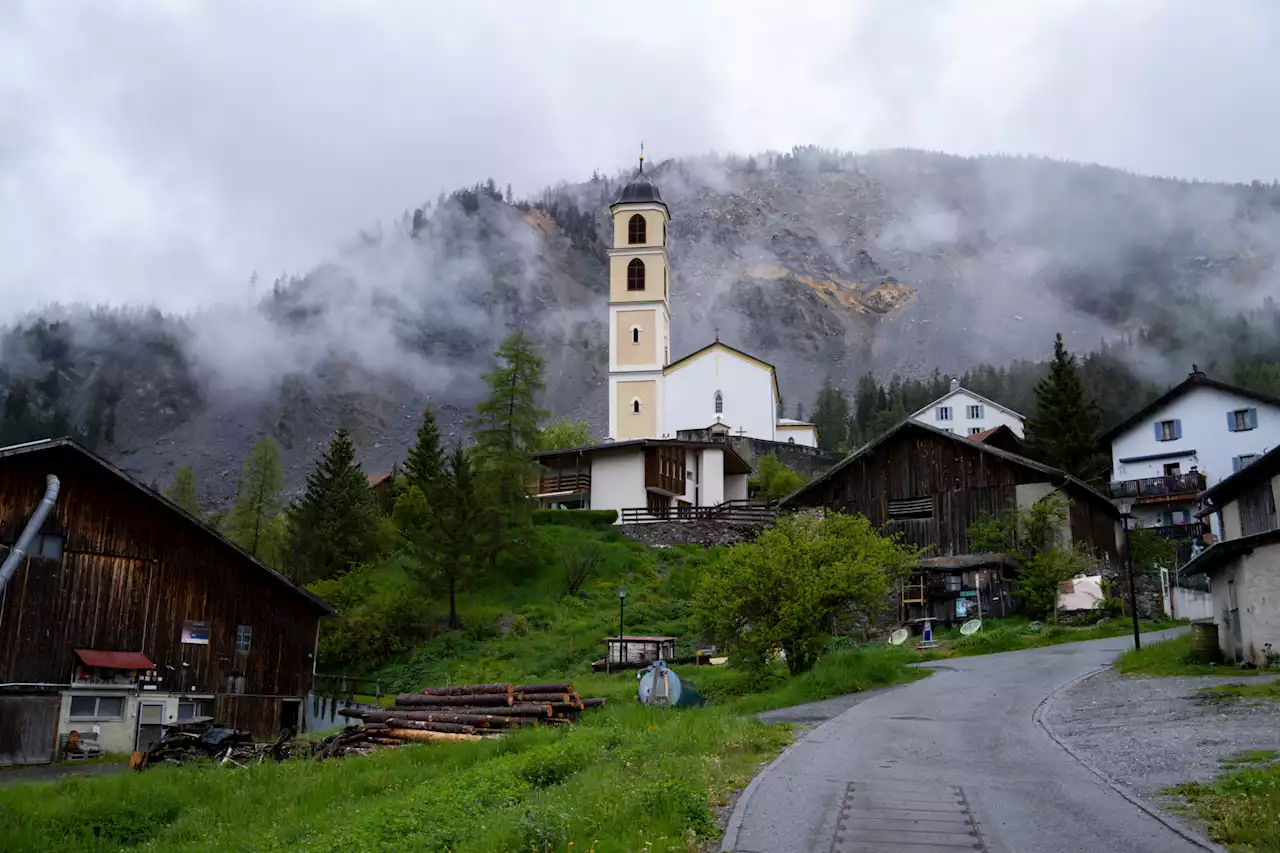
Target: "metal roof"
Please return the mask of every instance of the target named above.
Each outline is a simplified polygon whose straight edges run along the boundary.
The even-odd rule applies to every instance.
[[[138,652],[106,651],[80,649],[74,649],[75,654],[86,666],[126,670],[150,670],[155,668],[154,664],[145,654]]]

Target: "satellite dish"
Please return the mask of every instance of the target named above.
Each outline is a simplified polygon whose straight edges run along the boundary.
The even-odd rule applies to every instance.
[[[902,645],[909,638],[909,631],[904,628],[900,628],[892,633],[889,640],[889,644],[896,646]]]
[[[969,636],[974,634],[980,630],[982,626],[982,621],[979,619],[975,619],[965,622],[960,629],[960,633],[964,636]]]

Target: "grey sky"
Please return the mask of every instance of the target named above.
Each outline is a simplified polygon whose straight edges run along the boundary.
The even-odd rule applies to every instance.
[[[17,1],[0,7],[0,320],[49,301],[146,302],[177,310],[246,299],[253,269],[268,283],[282,271],[305,271],[363,227],[390,218],[447,190],[491,176],[521,193],[632,163],[640,138],[655,159],[715,150],[744,152],[809,143],[856,150],[899,145],[961,153],[1022,152],[1099,162],[1148,173],[1230,180],[1277,178],[1280,137],[1280,7],[1269,0],[1192,2],[1053,0],[990,2],[652,2],[646,3],[530,2],[123,2]]]

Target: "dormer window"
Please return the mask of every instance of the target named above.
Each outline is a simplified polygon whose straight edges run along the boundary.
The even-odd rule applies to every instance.
[[[627,291],[641,291],[645,290],[645,267],[644,263],[641,259],[637,258],[630,261],[627,268]]]
[[[628,225],[628,240],[629,244],[644,244],[646,241],[646,222],[644,217],[639,214],[634,214],[630,219]]]
[[[714,410],[716,414],[723,414],[723,395],[718,389],[714,395]]]

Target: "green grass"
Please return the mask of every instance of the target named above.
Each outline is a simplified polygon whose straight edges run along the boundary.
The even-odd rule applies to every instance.
[[[100,779],[72,779],[0,789],[0,835],[8,852],[253,850],[346,853],[351,850],[474,853],[500,851],[587,851],[688,850],[719,837],[709,806],[721,804],[731,788],[746,783],[761,762],[785,746],[787,732],[721,708],[665,712],[632,703],[589,714],[573,729],[522,730],[501,741],[399,748],[367,758],[318,763],[301,761],[255,766],[243,770],[209,767],[162,767]]]
[[[1200,692],[1217,698],[1232,699],[1280,700],[1280,681],[1269,681],[1260,683],[1246,684],[1231,684],[1202,688]]]
[[[1249,676],[1257,673],[1228,666],[1206,664],[1198,661],[1192,655],[1192,640],[1188,633],[1167,640],[1146,644],[1139,650],[1129,650],[1120,657],[1116,664],[1116,669],[1124,675],[1169,677],[1174,676],[1216,675]]]
[[[1224,767],[1232,768],[1244,765],[1266,764],[1280,760],[1280,752],[1273,750],[1242,750],[1219,762]]]
[[[1087,626],[1058,625],[1043,623],[1033,623],[1022,617],[1000,620],[985,620],[982,629],[977,633],[966,637],[960,634],[957,627],[934,633],[934,638],[938,645],[936,649],[919,651],[920,660],[929,660],[998,653],[1068,643],[1132,635],[1132,623],[1124,620],[1110,620]],[[1180,623],[1168,620],[1142,620],[1140,630],[1147,632],[1173,627]],[[919,638],[914,638],[907,643],[914,644]]]
[[[1253,760],[1223,761],[1225,767],[1241,767],[1208,784],[1188,783],[1172,788],[1171,792],[1185,798],[1191,811],[1204,822],[1211,837],[1239,851],[1280,851],[1280,764],[1267,763],[1280,756],[1270,751],[1256,751],[1251,754],[1237,754]]]

